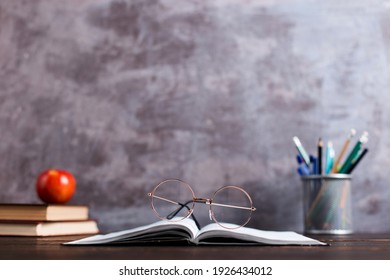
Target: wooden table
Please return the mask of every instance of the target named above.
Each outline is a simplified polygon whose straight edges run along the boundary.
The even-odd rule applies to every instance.
[[[0,237],[0,259],[15,260],[31,260],[35,259],[44,260],[56,259],[61,260],[77,260],[81,259],[90,260],[114,260],[135,259],[146,260],[150,259],[183,260],[193,259],[197,260],[212,259],[225,260],[229,259],[276,260],[303,259],[324,260],[339,259],[360,260],[358,259],[369,260],[390,259],[390,234],[357,234],[342,236],[310,236],[330,244],[330,246],[191,246],[173,245],[157,246],[153,245],[147,246],[66,246],[60,245],[64,242],[81,238],[80,236],[53,237],[42,238],[22,237]]]

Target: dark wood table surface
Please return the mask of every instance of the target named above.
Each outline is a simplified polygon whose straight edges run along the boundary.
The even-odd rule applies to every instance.
[[[295,259],[300,260],[312,259],[317,260],[346,259],[351,260],[369,260],[390,259],[390,233],[388,234],[359,234],[340,236],[327,236],[319,235],[310,237],[329,243],[329,246],[198,246],[168,245],[160,246],[156,245],[116,246],[63,246],[63,242],[81,238],[81,236],[72,236],[35,238],[31,237],[0,237],[0,259],[13,260],[31,260],[35,259],[44,260],[58,259],[63,260],[77,260],[81,259],[90,260],[115,260],[134,259],[147,260],[151,259],[184,260],[193,259],[197,260],[212,259],[227,260],[225,259],[242,260],[248,259],[281,260]]]

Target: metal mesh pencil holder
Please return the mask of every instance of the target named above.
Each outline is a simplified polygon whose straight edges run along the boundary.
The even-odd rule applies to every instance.
[[[320,234],[349,234],[353,232],[351,197],[351,176],[346,174],[333,174],[321,176],[322,175],[302,176],[303,190],[304,219],[305,231],[307,233]]]

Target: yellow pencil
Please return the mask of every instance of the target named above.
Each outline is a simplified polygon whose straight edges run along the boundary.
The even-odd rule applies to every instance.
[[[351,139],[353,138],[356,133],[356,131],[355,129],[351,129],[351,130],[346,141],[345,142],[340,153],[335,162],[331,171],[331,173],[337,173],[338,171],[338,167],[341,160],[349,144]]]

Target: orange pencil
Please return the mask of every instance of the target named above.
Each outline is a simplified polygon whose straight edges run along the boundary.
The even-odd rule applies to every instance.
[[[351,129],[350,133],[347,139],[344,144],[340,153],[335,162],[331,171],[331,173],[337,173],[338,171],[338,167],[341,160],[351,140],[354,136],[356,134],[356,130],[355,129]]]

